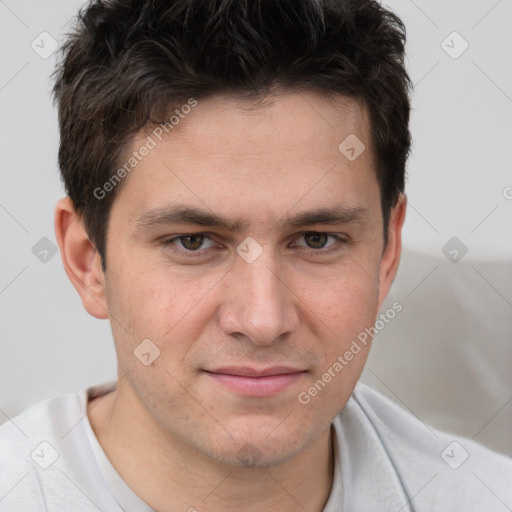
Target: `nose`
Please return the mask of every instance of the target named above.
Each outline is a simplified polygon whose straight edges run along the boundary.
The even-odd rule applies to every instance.
[[[225,279],[224,299],[220,311],[220,326],[224,332],[240,339],[245,338],[256,345],[269,345],[278,341],[286,334],[294,331],[297,327],[299,317],[297,313],[297,298],[286,281],[282,268],[275,263],[271,251],[264,251],[253,263],[248,263],[241,258],[236,261],[235,266]]]

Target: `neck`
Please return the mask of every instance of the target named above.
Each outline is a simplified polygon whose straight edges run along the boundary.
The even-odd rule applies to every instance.
[[[257,467],[230,466],[216,461],[174,438],[153,421],[148,412],[138,400],[128,401],[119,388],[105,396],[92,400],[88,405],[89,420],[99,442],[113,466],[130,488],[151,507],[162,512],[172,512],[180,510],[201,511],[206,510],[214,512],[277,510],[282,512],[303,511],[321,512],[329,496],[333,477],[333,456],[331,446],[331,428],[323,433],[310,445],[295,457],[279,465],[261,468]]]

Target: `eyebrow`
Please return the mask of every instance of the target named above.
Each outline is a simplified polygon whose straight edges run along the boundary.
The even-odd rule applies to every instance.
[[[240,232],[248,227],[248,222],[239,217],[232,219],[228,219],[212,212],[193,207],[181,205],[173,205],[173,206],[157,208],[143,212],[136,222],[136,229],[146,229],[151,227],[172,225],[195,224],[199,226],[221,228],[229,231]],[[367,213],[366,209],[360,206],[352,207],[341,205],[336,205],[332,207],[320,208],[292,215],[287,215],[281,220],[274,224],[274,228],[279,230],[289,226],[296,228],[304,226],[317,224],[336,225],[362,220]]]

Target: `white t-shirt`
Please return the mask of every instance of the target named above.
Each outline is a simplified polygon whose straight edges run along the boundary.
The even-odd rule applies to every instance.
[[[352,396],[343,410],[333,421],[335,458],[334,477],[330,495],[323,512],[368,512],[372,511],[409,512],[433,511],[438,512],[500,512],[512,509],[512,459],[491,451],[470,440],[431,429],[419,420],[362,383],[358,383]],[[112,382],[88,388],[37,404],[0,427],[0,512],[153,512],[151,508],[136,495],[121,478],[109,461],[94,434],[87,416],[87,400],[106,393],[115,387],[116,383]]]

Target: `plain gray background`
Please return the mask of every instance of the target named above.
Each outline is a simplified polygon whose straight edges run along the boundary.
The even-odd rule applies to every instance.
[[[431,425],[467,436],[512,456],[510,429],[512,414],[512,275],[512,59],[512,1],[398,0],[386,3],[404,19],[408,33],[408,68],[415,86],[412,117],[413,153],[409,161],[407,190],[409,207],[404,234],[405,247],[401,269],[384,309],[397,299],[405,309],[377,336],[363,379]],[[2,329],[0,368],[0,423],[40,400],[116,378],[115,354],[108,322],[89,317],[64,273],[59,255],[51,252],[55,239],[53,231],[53,205],[63,194],[57,168],[58,133],[57,118],[49,94],[56,53],[44,55],[51,50],[52,37],[58,45],[81,1],[0,0],[0,92],[1,154],[0,231],[2,240],[0,284],[0,320]]]

